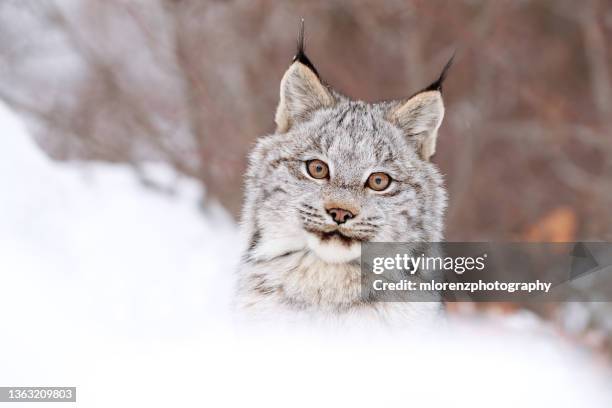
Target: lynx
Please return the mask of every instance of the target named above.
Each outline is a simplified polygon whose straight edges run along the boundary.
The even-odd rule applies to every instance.
[[[360,255],[362,242],[437,242],[443,240],[443,220],[447,199],[442,176],[430,159],[435,152],[437,135],[444,115],[442,85],[452,62],[451,58],[436,81],[405,100],[368,103],[350,99],[334,90],[322,81],[316,69],[304,52],[303,23],[298,40],[297,54],[280,82],[280,99],[275,116],[276,132],[259,139],[249,158],[241,226],[246,243],[239,271],[237,305],[240,310],[252,316],[276,318],[282,314],[318,319],[360,319],[368,314],[384,321],[403,323],[440,314],[440,303],[388,303],[367,301],[360,293]]]

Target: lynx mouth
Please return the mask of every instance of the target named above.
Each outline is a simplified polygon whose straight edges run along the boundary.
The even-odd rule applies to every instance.
[[[334,229],[325,231],[314,228],[307,228],[308,235],[307,240],[307,245],[313,253],[325,262],[334,263],[344,263],[351,262],[360,257],[361,253],[361,245],[359,245],[363,240],[338,229]]]
[[[307,231],[317,236],[321,241],[321,242],[338,241],[347,246],[362,242],[363,240],[357,237],[347,235],[336,229],[331,231],[323,231],[309,228]]]

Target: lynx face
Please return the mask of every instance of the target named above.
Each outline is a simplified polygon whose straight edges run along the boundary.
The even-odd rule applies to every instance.
[[[322,297],[354,300],[358,279],[355,267],[358,263],[361,243],[371,241],[438,241],[442,239],[443,223],[446,196],[441,175],[429,159],[434,152],[437,133],[444,114],[441,92],[441,86],[448,64],[439,79],[424,90],[405,100],[370,104],[351,100],[324,85],[300,46],[297,55],[281,81],[280,100],[276,115],[277,130],[275,134],[260,138],[250,157],[246,183],[246,195],[242,226],[249,244],[242,259],[249,276],[243,277],[243,287],[265,297],[272,293],[305,303],[321,302]],[[310,290],[312,296],[303,295]]]
[[[253,250],[271,240],[289,251],[305,247],[327,262],[347,262],[360,256],[360,243],[366,241],[416,241],[441,239],[441,221],[445,200],[441,177],[433,165],[420,157],[418,152],[400,128],[385,117],[394,107],[390,104],[373,105],[350,101],[334,94],[337,103],[332,107],[320,109],[312,113],[309,118],[294,125],[289,131],[261,139],[252,157],[248,185],[254,196],[254,206],[250,209],[254,214],[258,242],[251,242]]]

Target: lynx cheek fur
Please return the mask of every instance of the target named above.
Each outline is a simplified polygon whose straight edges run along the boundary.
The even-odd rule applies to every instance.
[[[367,241],[441,241],[443,237],[443,217],[447,199],[441,174],[429,160],[435,151],[437,133],[444,115],[441,87],[452,58],[435,82],[406,100],[370,104],[349,99],[324,84],[303,50],[303,25],[296,56],[281,80],[280,99],[275,118],[277,129],[275,134],[260,138],[249,159],[242,227],[247,243],[240,266],[237,304],[240,309],[276,318],[281,313],[339,319],[369,314],[385,320],[405,322],[418,317],[427,317],[440,311],[440,304],[424,303],[370,303],[360,296],[360,243]]]

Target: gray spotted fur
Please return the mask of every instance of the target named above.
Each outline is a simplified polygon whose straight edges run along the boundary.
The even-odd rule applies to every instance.
[[[365,241],[393,242],[438,241],[443,240],[443,220],[447,199],[442,176],[436,167],[422,151],[426,140],[435,148],[435,140],[443,113],[440,91],[426,90],[408,100],[377,103],[368,103],[352,100],[324,86],[308,67],[296,61],[286,73],[281,86],[281,100],[277,114],[278,132],[260,138],[250,155],[245,184],[246,193],[241,226],[245,244],[238,277],[237,305],[241,311],[273,317],[282,313],[339,318],[366,313],[385,320],[406,319],[438,312],[439,305],[400,305],[369,303],[360,296],[359,258],[339,262],[321,259],[308,243],[309,231],[331,231],[337,229],[350,235],[356,242]],[[375,171],[385,171],[393,176],[392,186],[384,192],[374,192],[364,187],[367,176]],[[359,214],[344,225],[336,226],[324,209],[329,203],[354,209]],[[319,158],[330,166],[329,180],[313,180],[305,171],[305,161]],[[334,247],[343,252],[342,242],[333,242]]]

